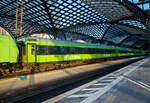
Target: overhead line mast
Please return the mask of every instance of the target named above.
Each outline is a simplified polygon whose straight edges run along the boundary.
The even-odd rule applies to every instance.
[[[18,0],[16,2],[16,31],[17,37],[18,37],[22,36],[22,32],[23,20],[23,0],[21,0],[21,6],[20,19],[20,27],[18,29],[18,16],[19,18],[18,13],[18,9],[19,11],[18,4]]]
[[[16,30],[18,30],[18,0],[16,2]]]

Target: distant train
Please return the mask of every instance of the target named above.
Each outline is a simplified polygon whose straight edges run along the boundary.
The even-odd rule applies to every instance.
[[[39,64],[37,65],[43,64],[47,64],[49,63],[54,64],[60,62],[60,63],[67,62],[67,63],[73,61],[92,60],[106,58],[124,57],[128,57],[145,55],[148,53],[147,52],[143,50],[132,49],[126,48],[117,47],[100,45],[95,44],[83,43],[74,42],[68,41],[52,40],[39,38],[36,37],[28,38],[17,41],[17,43],[10,37],[8,36],[0,35],[0,63],[1,67],[4,65],[20,64],[24,66],[24,65],[31,64]]]

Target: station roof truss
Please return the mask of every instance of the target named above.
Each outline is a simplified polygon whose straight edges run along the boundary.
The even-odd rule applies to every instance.
[[[47,33],[53,35],[55,39],[72,40],[76,40],[80,39],[94,43],[99,43],[111,45],[115,45],[124,47],[139,48],[147,49],[147,45],[149,40],[148,34],[150,29],[150,17],[147,10],[143,9],[139,6],[143,2],[136,3],[132,2],[135,0],[23,0],[23,28],[22,37],[31,35],[37,33]],[[6,29],[13,37],[17,38],[16,35],[15,24],[16,26],[16,0],[0,0],[0,26]],[[18,18],[20,21],[21,0],[18,0],[19,5],[18,12],[19,10]],[[146,3],[150,3],[150,0],[145,0]]]

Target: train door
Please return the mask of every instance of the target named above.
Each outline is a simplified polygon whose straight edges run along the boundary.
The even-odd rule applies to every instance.
[[[116,57],[119,56],[119,50],[118,49],[114,51],[116,51]]]
[[[32,63],[36,62],[36,44],[32,43],[33,44],[28,44],[28,63]]]

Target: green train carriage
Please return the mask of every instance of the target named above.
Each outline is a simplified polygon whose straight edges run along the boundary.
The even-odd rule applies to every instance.
[[[37,38],[30,38],[22,40],[16,41],[12,39],[12,37],[4,35],[0,35],[0,68],[2,68],[11,67],[9,70],[12,71],[12,69],[17,67],[18,68],[24,68],[25,65],[32,64],[42,64],[44,63],[50,66],[49,63],[56,64],[58,64],[55,62],[66,62],[71,63],[71,61],[80,61],[84,60],[85,61],[98,59],[105,58],[111,58],[132,56],[145,55],[148,53],[142,50],[138,50],[125,48],[115,47],[100,45],[85,43],[80,43],[68,41],[53,40]]]
[[[95,62],[100,60],[101,62],[101,58],[108,58],[125,57],[134,56],[145,55],[148,53],[147,51],[131,49],[125,48],[115,47],[100,45],[85,43],[80,43],[68,41],[53,40],[37,38],[36,37],[32,38],[29,38],[22,40],[17,41],[13,40],[11,36],[5,35],[0,35],[0,75],[6,72],[5,71],[5,70],[9,69],[9,72],[16,71],[16,69],[21,71],[20,69],[26,70],[29,71],[33,69],[36,70],[43,71],[47,70],[47,68],[55,69],[55,66],[57,69],[57,64],[62,65],[61,69],[62,68],[73,66],[75,66],[71,64],[80,65],[86,62],[86,64],[88,63]],[[27,68],[28,69],[23,69],[23,68]],[[65,66],[68,65],[70,66]]]
[[[18,62],[19,54],[19,50],[17,46],[15,39],[14,41],[13,38],[11,36],[5,35],[0,35],[0,64],[2,64],[6,63],[4,64],[9,63],[17,63]]]
[[[65,61],[84,60],[95,59],[113,57],[128,56],[132,56],[145,55],[145,52],[141,51],[143,50],[138,50],[132,49],[115,47],[92,44],[84,43],[71,42],[67,41],[51,40],[45,39],[41,39],[35,38],[37,39],[32,39],[22,40],[23,48],[24,48],[23,51],[22,62],[25,63],[43,63],[58,62]]]

